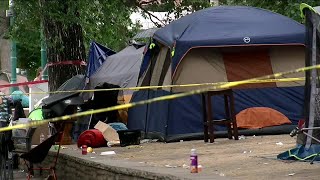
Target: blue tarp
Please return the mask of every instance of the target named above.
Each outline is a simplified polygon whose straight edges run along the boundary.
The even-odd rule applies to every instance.
[[[139,73],[139,79],[147,69],[151,59],[151,49],[147,48],[147,49],[143,57]]]
[[[13,92],[12,92],[11,96],[13,101],[21,100],[22,106],[25,108],[29,107],[29,97],[22,92],[23,91],[18,90]]]
[[[173,140],[177,138],[181,138],[190,136],[190,134],[203,133],[203,122],[202,107],[200,95],[195,95],[168,101],[159,102],[148,105],[140,106],[129,109],[128,129],[139,129],[149,133],[159,134],[159,138],[166,140],[169,136]],[[262,88],[256,89],[234,90],[236,113],[251,107],[267,107],[272,108],[282,113],[292,121],[292,124],[297,124],[302,117],[304,98],[304,87],[282,87],[280,88]],[[157,97],[170,94],[170,92],[160,90],[156,91],[139,91],[134,93],[132,100],[134,102]],[[224,103],[223,97],[216,96],[213,101],[213,106],[214,118],[219,119],[225,118],[225,114],[223,106],[220,105]],[[224,126],[217,129],[218,130],[225,130]]]
[[[91,42],[90,47],[88,61],[87,69],[86,73],[86,77],[90,77],[102,64],[108,57],[116,53],[116,52],[100,44],[95,42]]]
[[[285,16],[266,10],[254,7],[236,6],[219,6],[201,10],[181,18],[160,29],[154,33],[154,39],[172,48],[175,46],[175,54],[172,60],[172,69],[175,70],[178,63],[185,53],[191,48],[207,46],[221,46],[244,45],[254,45],[265,44],[269,45],[282,44],[304,44],[305,30],[303,25]]]
[[[320,152],[320,145],[318,144],[313,144],[309,147],[311,148],[305,148],[305,146],[304,145],[300,145],[298,144],[296,148],[289,150],[278,155],[277,158],[283,160],[295,160],[308,161],[313,159],[314,157],[315,159],[315,161],[320,161],[320,157],[318,153]]]

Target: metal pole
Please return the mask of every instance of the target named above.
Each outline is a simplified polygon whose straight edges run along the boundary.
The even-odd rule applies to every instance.
[[[42,71],[43,69],[44,70],[47,63],[46,45],[45,41],[44,32],[43,33],[44,29],[42,23],[41,25],[41,63]],[[43,80],[47,80],[48,78],[47,71],[48,70],[42,72],[42,76],[41,79]]]
[[[16,43],[12,38],[11,42],[11,46],[10,50],[11,54],[10,58],[11,64],[11,82],[9,83],[13,84],[16,83],[17,78],[16,77],[17,58],[16,53]],[[14,21],[13,4],[13,0],[9,0],[9,4],[10,18],[10,26],[12,26],[14,25]],[[17,88],[15,87],[11,87],[10,90],[11,93]]]
[[[317,83],[316,79],[318,74],[317,75],[317,70],[312,69],[310,73],[311,73],[312,80],[311,78],[310,96],[309,115],[309,121],[307,125],[307,128],[313,128],[315,123],[315,114],[316,102],[315,98],[317,95]],[[309,10],[309,14],[308,12],[306,17],[311,18],[312,28],[312,47],[311,61],[311,65],[316,65],[317,63],[317,27],[318,23],[315,18],[313,13]],[[312,143],[312,139],[308,136],[306,140],[305,148],[308,149],[309,149]],[[313,129],[309,130],[308,129],[308,134],[312,136],[313,134]]]

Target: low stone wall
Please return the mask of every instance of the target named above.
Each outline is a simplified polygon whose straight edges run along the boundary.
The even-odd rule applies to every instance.
[[[109,165],[104,163],[100,163],[72,156],[65,154],[60,154],[56,168],[56,173],[59,180],[92,180],[90,179],[99,180],[125,180],[129,179],[136,180],[144,180],[149,179],[162,180],[173,180],[182,179],[171,175],[166,175],[154,172],[147,171],[126,167],[117,166],[117,162],[116,165]],[[49,154],[45,160],[42,164],[43,167],[47,167],[54,162],[54,158],[55,152],[49,152]],[[48,177],[48,171],[43,171],[42,177]],[[39,171],[35,171],[35,177],[39,177]]]

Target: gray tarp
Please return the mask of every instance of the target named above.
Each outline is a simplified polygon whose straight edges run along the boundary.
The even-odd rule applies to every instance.
[[[142,38],[149,38],[153,36],[153,34],[160,28],[151,28],[149,29],[143,30],[136,34],[132,39],[136,39],[135,40]]]
[[[144,50],[144,46],[137,49],[133,46],[129,46],[124,49],[116,54],[109,57],[94,74],[90,77],[89,86],[90,89],[94,89],[98,84],[103,83],[107,83],[117,85],[121,87],[136,87],[139,73],[143,55]],[[126,94],[132,94],[132,92],[123,92]]]

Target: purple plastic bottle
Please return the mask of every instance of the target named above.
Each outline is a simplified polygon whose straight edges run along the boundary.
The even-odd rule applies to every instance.
[[[198,157],[196,151],[196,149],[191,149],[191,153],[190,158],[191,162],[190,167],[191,173],[198,173]]]

